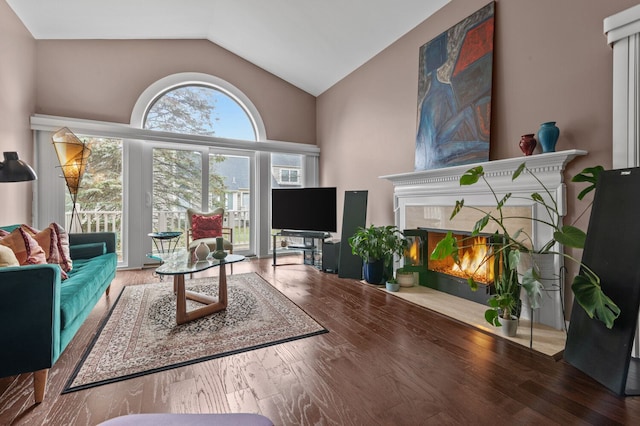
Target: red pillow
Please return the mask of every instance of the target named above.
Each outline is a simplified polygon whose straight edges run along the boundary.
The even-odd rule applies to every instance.
[[[222,215],[218,215],[206,216],[194,214],[192,217],[192,235],[194,240],[205,238],[213,238],[222,236]]]

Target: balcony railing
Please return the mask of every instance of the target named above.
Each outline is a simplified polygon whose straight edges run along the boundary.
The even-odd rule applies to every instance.
[[[82,232],[116,232],[120,237],[122,234],[122,213],[110,211],[95,211],[79,210],[77,213],[82,225]],[[233,242],[235,250],[249,250],[249,232],[250,216],[248,210],[226,210],[224,219],[223,226],[233,228]],[[153,231],[181,231],[186,232],[187,227],[186,212],[174,211],[161,211],[156,213],[158,218],[154,220]],[[65,218],[65,228],[73,232],[77,231],[70,228],[71,213],[67,212]],[[78,222],[74,220],[74,226]],[[118,241],[122,240],[119,236]],[[185,244],[183,239],[182,246]],[[118,252],[121,253],[120,247]]]

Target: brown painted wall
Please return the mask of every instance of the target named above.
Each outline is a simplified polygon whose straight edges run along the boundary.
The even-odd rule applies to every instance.
[[[36,42],[6,2],[0,0],[0,151],[17,151],[21,159],[33,166],[33,140],[28,119],[35,110],[36,87],[35,82],[35,54]],[[31,223],[32,182],[17,182],[15,183],[0,183],[0,198],[6,203],[0,210],[0,225],[19,223]]]
[[[216,76],[231,83],[248,96],[258,109],[263,119],[269,139],[315,144],[315,97],[293,86],[222,48],[206,40],[39,40],[37,44],[37,113],[124,123],[130,122],[132,108],[142,92],[154,82],[168,75],[181,72],[200,72]]]
[[[497,0],[496,15],[491,160],[522,156],[517,144],[522,134],[536,132],[541,122],[556,121],[562,132],[556,149],[587,149],[590,155],[571,163],[566,176],[570,177],[583,168],[595,164],[611,167],[612,63],[612,50],[607,44],[602,28],[604,18],[637,4],[637,0],[563,0]],[[417,106],[418,53],[419,47],[488,3],[487,0],[453,0],[449,4],[367,63],[320,96],[317,101],[318,143],[321,148],[321,181],[323,185],[338,186],[340,191],[365,189],[369,191],[368,222],[380,225],[393,223],[392,184],[377,177],[382,175],[413,171]],[[573,220],[579,207],[574,203],[576,188],[569,183],[569,221]],[[342,200],[339,200],[339,215],[342,211]]]

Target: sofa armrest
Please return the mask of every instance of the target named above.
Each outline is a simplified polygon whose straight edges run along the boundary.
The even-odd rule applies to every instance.
[[[106,253],[116,253],[116,233],[112,232],[94,232],[92,233],[69,233],[69,242],[70,246],[76,245],[96,243],[106,243]]]
[[[60,355],[60,269],[58,265],[42,264],[0,268],[0,339],[2,346],[0,353],[0,377],[8,376],[50,368]]]

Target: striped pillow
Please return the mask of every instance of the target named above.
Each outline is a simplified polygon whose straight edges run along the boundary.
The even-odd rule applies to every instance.
[[[44,250],[47,258],[47,263],[54,264],[59,264],[64,272],[69,272],[72,268],[72,263],[69,252],[68,234],[62,227],[55,223],[51,223],[48,227],[40,231],[24,224],[20,226],[33,237]]]
[[[45,252],[35,239],[30,234],[20,227],[0,239],[0,244],[9,247],[14,253],[20,265],[39,264],[43,264],[47,263]]]

